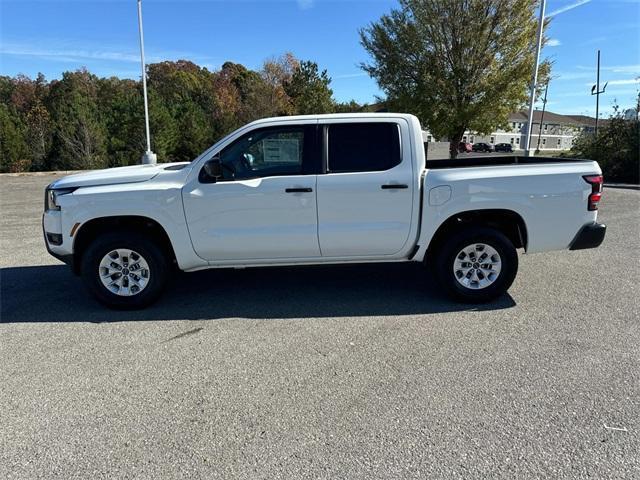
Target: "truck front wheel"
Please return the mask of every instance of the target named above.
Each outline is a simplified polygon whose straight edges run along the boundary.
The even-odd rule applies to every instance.
[[[506,292],[514,280],[518,269],[518,257],[516,249],[510,240],[499,231],[489,227],[470,226],[453,234],[450,240],[444,244],[436,254],[436,275],[441,286],[451,297],[458,301],[479,303],[491,301]]]
[[[98,237],[88,247],[84,253],[81,265],[81,274],[90,292],[102,303],[111,308],[120,309],[137,309],[146,307],[157,299],[162,292],[166,282],[168,266],[167,258],[162,249],[147,237],[136,233],[116,232]]]

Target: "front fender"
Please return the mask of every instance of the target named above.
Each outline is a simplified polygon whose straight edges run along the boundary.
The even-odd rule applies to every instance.
[[[66,197],[62,209],[62,231],[73,243],[76,238],[73,234],[81,229],[83,225],[92,220],[99,218],[125,216],[136,216],[148,218],[158,223],[165,231],[172,245],[179,268],[185,270],[205,266],[206,262],[199,258],[193,249],[186,225],[181,193],[181,185],[127,184],[128,185],[89,187],[79,189]]]

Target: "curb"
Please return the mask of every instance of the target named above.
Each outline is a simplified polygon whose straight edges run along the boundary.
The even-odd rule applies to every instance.
[[[634,184],[613,184],[606,183],[605,182],[604,187],[609,188],[628,189],[635,190],[640,190],[640,185]]]

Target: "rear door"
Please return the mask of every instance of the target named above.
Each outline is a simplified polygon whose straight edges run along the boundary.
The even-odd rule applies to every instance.
[[[317,179],[318,231],[321,252],[323,257],[383,256],[397,254],[406,244],[411,230],[414,187],[413,168],[407,123],[401,119],[372,119],[365,121],[343,120],[327,120],[323,127],[323,173]]]

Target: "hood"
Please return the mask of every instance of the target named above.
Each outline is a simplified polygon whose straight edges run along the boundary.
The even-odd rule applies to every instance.
[[[92,171],[66,176],[53,182],[49,187],[53,189],[73,188],[108,185],[119,184],[143,182],[152,179],[160,173],[167,170],[178,170],[189,165],[188,161],[180,163],[171,163],[140,165],[114,168]]]

